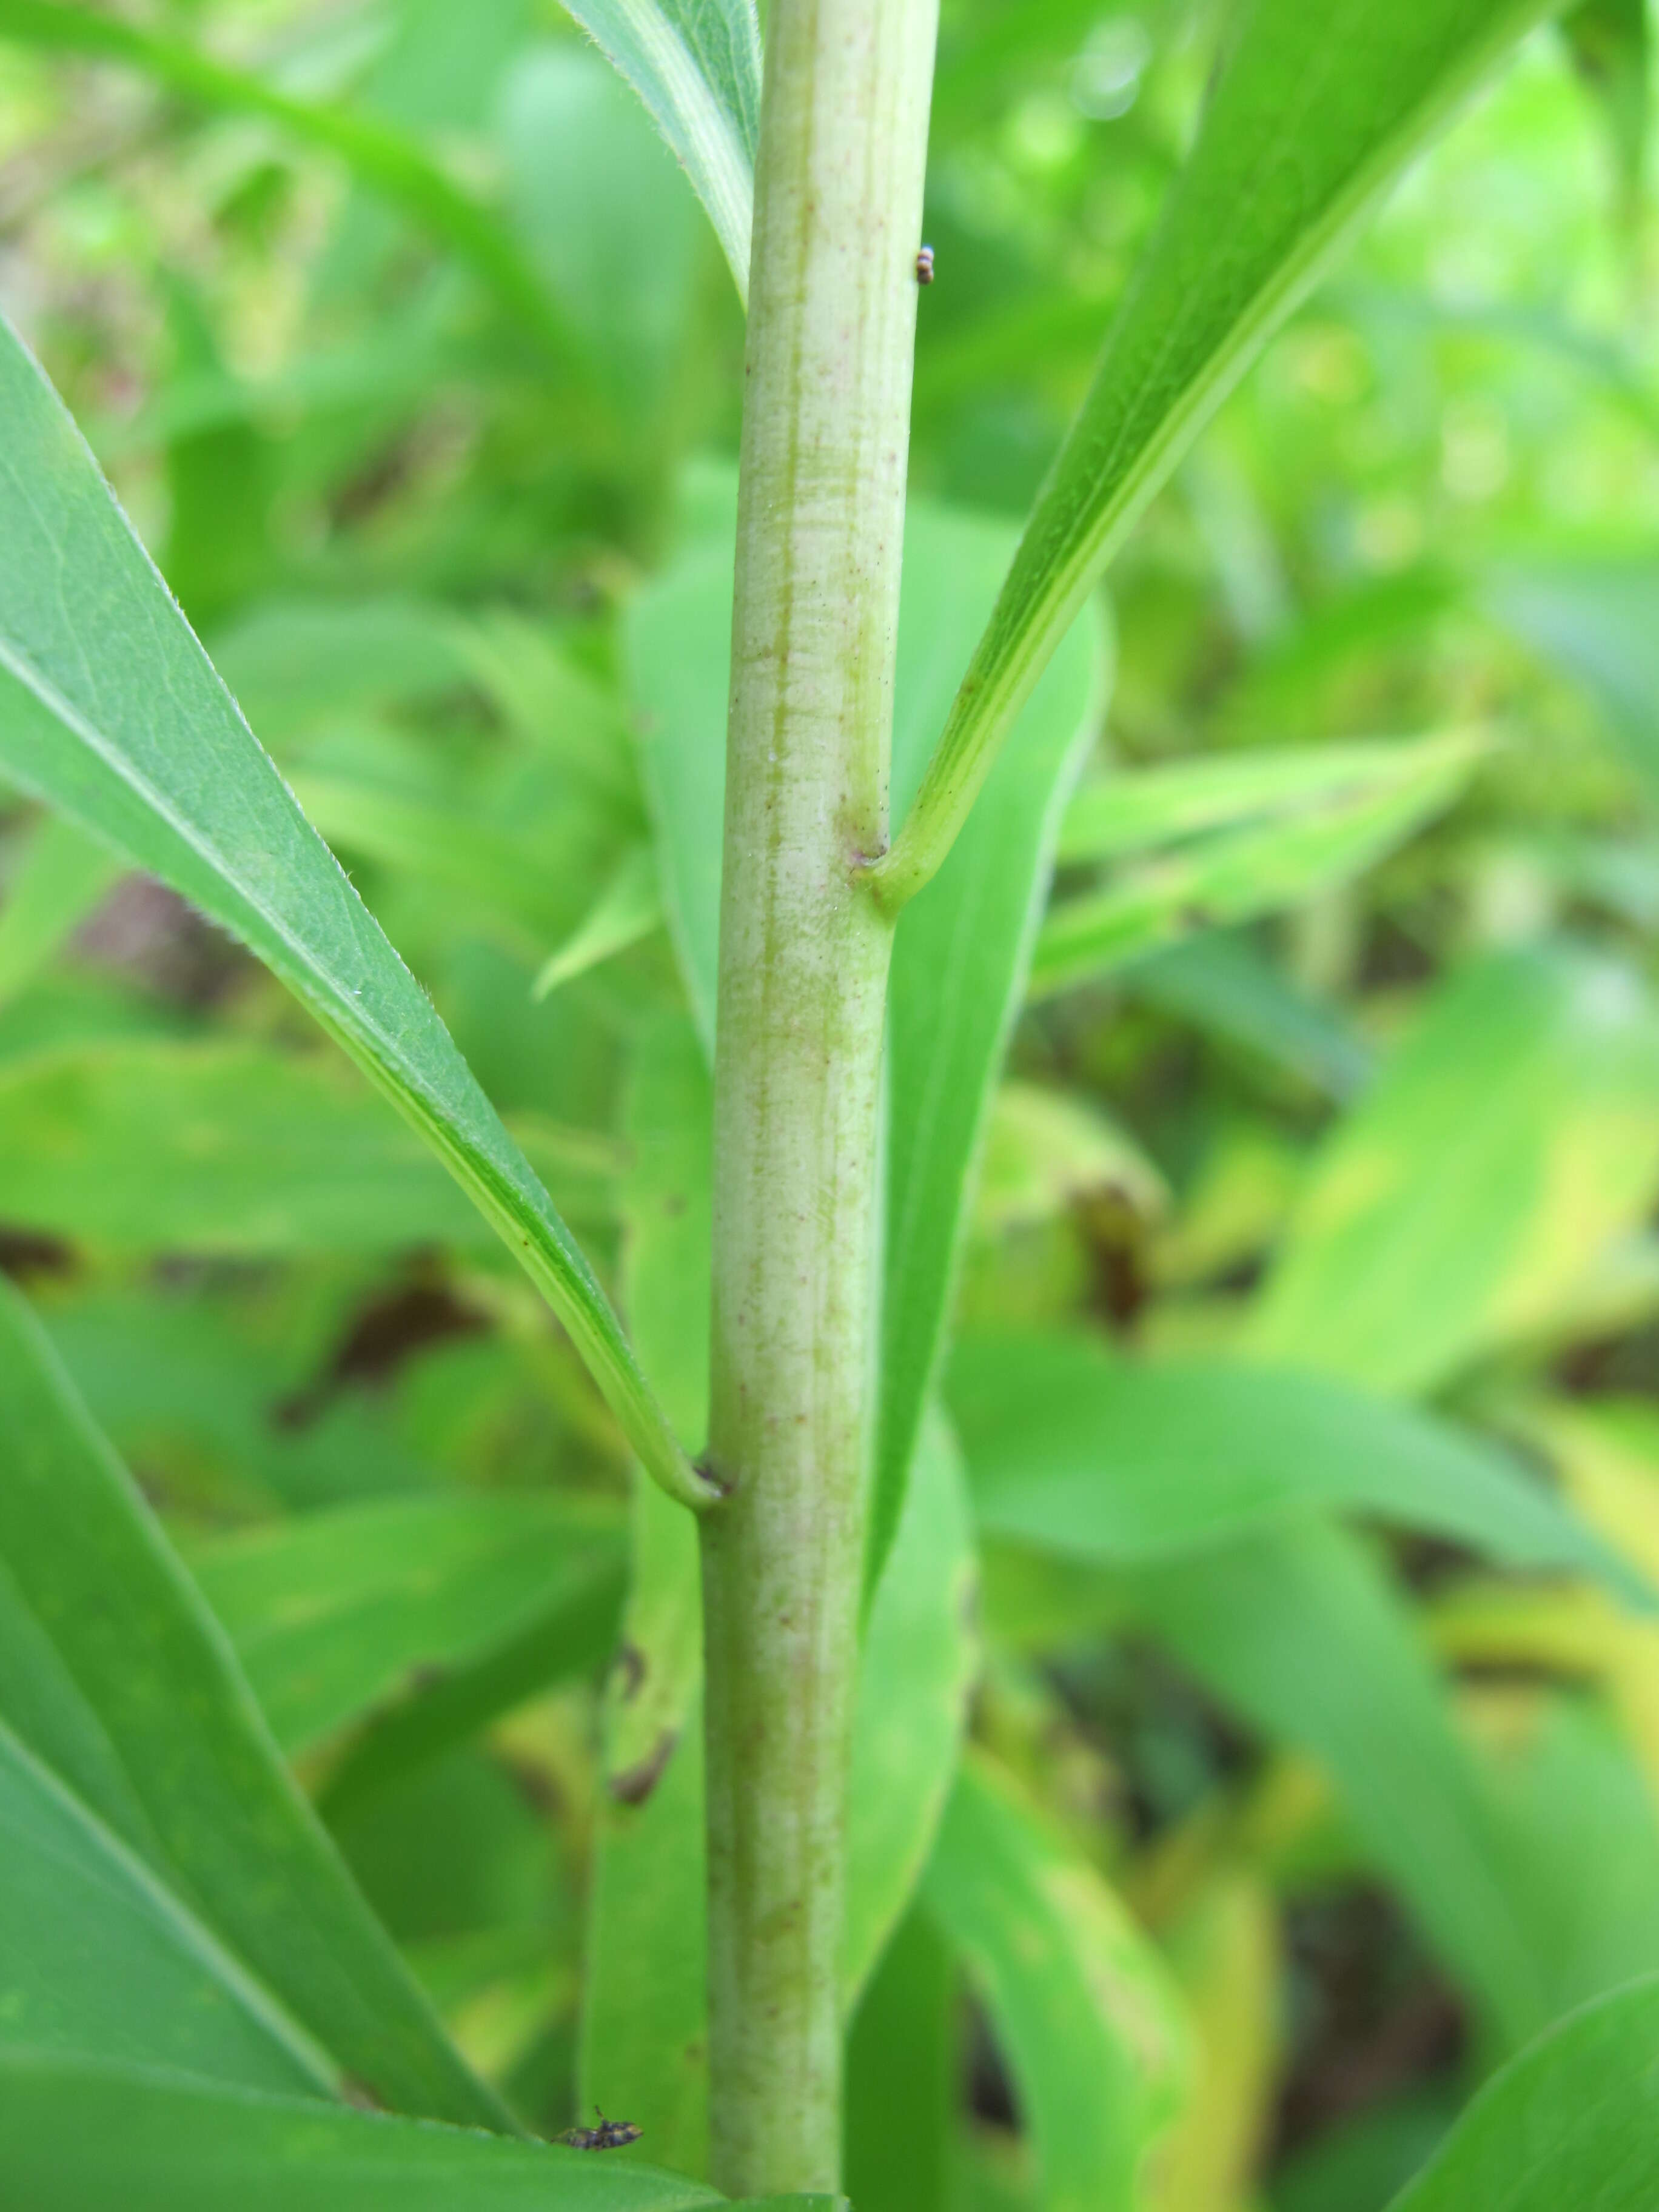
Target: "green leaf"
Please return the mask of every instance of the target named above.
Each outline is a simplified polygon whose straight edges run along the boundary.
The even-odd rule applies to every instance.
[[[1646,1972],[1659,1972],[1659,1809],[1642,1756],[1653,1694],[1652,1644],[1623,1616],[1605,1614],[1607,1654],[1613,1662],[1605,1701],[1575,1690],[1546,1691],[1534,1700],[1522,1738],[1500,1747],[1495,1779],[1513,1844],[1508,1873],[1525,1911],[1534,1951],[1547,1975],[1552,2018]],[[1630,1687],[1624,1692],[1619,1680],[1621,1657]],[[1583,1880],[1587,1863],[1596,1868],[1593,1884]],[[1539,1595],[1509,1586],[1510,1596]]]
[[[693,297],[702,234],[696,204],[684,178],[628,90],[596,55],[580,46],[564,42],[529,47],[517,58],[502,90],[500,127],[510,199],[519,232],[599,369],[604,390],[637,441],[647,416],[667,404],[684,351],[685,325]]]
[[[849,1781],[846,1914],[841,1957],[843,2002],[851,2008],[907,1908],[926,1863],[955,1776],[977,1662],[977,1566],[960,1456],[945,1421],[935,1414],[917,1452],[898,1528],[870,1617],[860,1662]]]
[[[1298,903],[1372,866],[1455,797],[1479,756],[1476,745],[1461,736],[1393,748],[1389,772],[1350,780],[1262,823],[1211,836],[1118,878],[1102,890],[1066,898],[1050,912],[1038,940],[1031,972],[1031,994],[1039,998],[1085,983],[1176,939]],[[1129,801],[1115,821],[1104,807],[1085,818],[1085,829],[1098,845],[1147,836],[1151,812]],[[1219,802],[1231,779],[1221,777],[1210,790],[1202,776],[1166,793],[1173,816]]]
[[[1216,1698],[1272,1740],[1297,1746],[1327,1771],[1374,1866],[1394,1885],[1435,1950],[1504,2040],[1516,2045],[1544,2024],[1551,2008],[1522,1900],[1505,1875],[1511,1842],[1487,1778],[1455,1725],[1446,1697],[1411,1615],[1356,1540],[1315,1521],[1180,1561],[1138,1567],[1121,1579],[1133,1613]]]
[[[711,220],[743,301],[747,301],[755,156],[757,149],[762,66],[760,33],[754,0],[566,0],[567,6],[638,95],[690,177]]]
[[[634,945],[659,926],[663,917],[654,856],[647,846],[629,849],[577,929],[549,957],[535,979],[532,995],[540,1000],[564,983]]]
[[[957,1976],[949,1948],[924,1910],[918,1906],[905,1916],[856,2009],[848,2036],[846,2063],[844,2174],[859,2212],[943,2212],[951,2200],[951,2163],[958,2078]]]
[[[0,326],[0,409],[9,427],[0,513],[0,770],[69,814],[240,937],[301,999],[426,1138],[546,1294],[649,1471],[684,1504],[706,1504],[709,1497],[650,1394],[590,1268],[524,1158],[507,1136],[420,988],[404,967],[254,740],[167,595],[50,386],[9,330]],[[58,587],[64,575],[76,579],[72,602]]]
[[[327,2094],[338,2085],[328,2059],[213,1936],[183,1895],[159,1882],[142,1861],[0,1723],[0,1834],[4,1839],[6,1877],[0,1887],[0,2050],[22,2043],[38,2051],[162,2065],[258,2087],[312,2095]]]
[[[102,1041],[21,1057],[0,1066],[0,1213],[20,1224],[105,1250],[168,1249],[231,1254],[398,1251],[427,1242],[476,1249],[492,1245],[489,1227],[412,1131],[402,1127],[330,1056],[281,1054],[254,1044],[136,1038]],[[602,1142],[530,1121],[522,1133],[572,1209],[592,1222],[615,1215],[613,1164]]]
[[[1310,21],[1304,0],[1251,0],[1230,23],[1225,64],[1194,144],[1122,300],[1091,392],[1055,460],[908,820],[873,878],[890,902],[905,900],[934,873],[959,830],[1022,704],[1114,553],[1229,390],[1351,237],[1427,137],[1549,7],[1549,0],[1353,0]]]
[[[511,916],[538,939],[563,904],[562,888],[548,880],[546,860],[529,836],[517,836],[443,801],[398,789],[379,778],[317,772],[302,767],[293,775],[292,787],[307,817],[331,845],[350,859],[365,858],[401,870],[422,884],[453,889],[477,906]]]
[[[209,639],[214,664],[246,717],[272,744],[297,738],[319,723],[380,706],[418,705],[454,690],[468,678],[470,633],[450,609],[434,602],[386,595],[321,599],[277,598],[265,599],[225,627],[216,627]]]
[[[1256,1312],[1250,1349],[1266,1358],[1326,1369],[1378,1389],[1414,1393],[1431,1387],[1471,1359],[1547,1318],[1619,1232],[1642,1219],[1659,1179],[1659,1018],[1638,977],[1610,958],[1559,944],[1488,957],[1441,985],[1364,1100],[1322,1146]]]
[[[1296,988],[1242,932],[1212,932],[1149,954],[1121,971],[1118,987],[1132,1000],[1238,1046],[1339,1099],[1361,1089],[1371,1073],[1371,1053],[1338,1012]]]
[[[888,1182],[880,1393],[866,1587],[873,1588],[902,1510],[905,1482],[935,1374],[996,1085],[1028,975],[1039,919],[1047,899],[1059,819],[1082,754],[1103,714],[1111,663],[1103,624],[1080,625],[1034,692],[990,782],[985,813],[959,840],[926,900],[913,904],[899,920],[890,975]],[[947,512],[914,508],[907,532],[893,767],[895,801],[901,804],[921,773],[926,748],[945,709],[949,672],[960,665],[983,609],[990,604],[1010,538],[1003,528]]]
[[[1078,1559],[1112,1564],[1183,1555],[1323,1510],[1354,1510],[1474,1547],[1513,1565],[1601,1574],[1628,1588],[1635,1579],[1602,1542],[1499,1448],[1434,1419],[1315,1375],[1257,1365],[1113,1360],[1085,1337],[971,1336],[953,1359],[947,1391],[970,1470],[976,1516],[988,1532]]]
[[[632,1577],[619,1661],[605,1703],[603,1792],[596,1819],[578,2063],[580,2103],[629,2112],[677,2169],[702,2174],[708,2157],[701,1580],[695,1529],[651,1485],[636,1484],[632,1505]],[[625,1093],[624,1125],[635,1162],[624,1188],[623,1289],[635,1339],[674,1418],[695,1432],[707,1418],[711,1224],[712,1088],[697,1038],[684,1017],[663,1017],[641,1032]]]
[[[556,1614],[597,1612],[595,1658],[609,1647],[604,1625],[616,1607],[620,1550],[606,1516],[583,1515],[561,1499],[501,1497],[402,1499],[337,1509],[212,1540],[187,1554],[198,1583],[227,1632],[278,1741],[290,1753],[306,1749],[374,1710],[455,1671],[470,1668]]]
[[[432,1469],[362,1393],[346,1393],[298,1428],[272,1422],[271,1407],[300,1399],[314,1382],[314,1347],[302,1336],[277,1348],[224,1294],[222,1280],[180,1286],[170,1296],[159,1295],[154,1277],[143,1275],[133,1289],[106,1288],[52,1304],[47,1333],[95,1421],[127,1461],[168,1469],[169,1491],[200,1474],[210,1496],[257,1510],[306,1510],[355,1498],[419,1490],[432,1480]]]
[[[1094,1869],[1054,1838],[987,1762],[976,1759],[962,1771],[923,1883],[923,1899],[979,1988],[1013,2078],[1042,2174],[1040,2201],[1047,2212],[1133,2212],[1140,2160],[1185,2094],[1187,2037],[1171,1984],[1155,1951]]]
[[[633,1805],[613,1797],[603,1810],[590,1899],[578,2075],[580,2103],[627,2114],[647,2130],[650,2143],[684,2170],[704,2172],[708,2158],[703,1747],[700,1675],[682,1715],[680,1734],[650,1777],[641,1771],[624,1786],[640,1796]]]
[[[8,1439],[7,1480],[0,1486],[0,1719],[47,1780],[33,1791],[39,1820],[50,1810],[65,1835],[78,1828],[82,1850],[139,1861],[152,1915],[209,1931],[200,1940],[181,1933],[177,1948],[232,1961],[247,2004],[267,2021],[289,2021],[286,2039],[331,2087],[349,2081],[394,2106],[489,2126],[499,2112],[450,2049],[283,1765],[219,1629],[125,1474],[84,1414],[27,1308],[9,1287],[0,1285],[0,1431]],[[107,1979],[88,1990],[105,2010],[124,1996],[142,2021],[147,1996]],[[0,1953],[0,1978],[27,1986],[29,1952],[20,1944]],[[52,1914],[38,1931],[47,1958],[64,1942],[64,1925]],[[137,1878],[123,1871],[119,1885],[135,1895]],[[43,1809],[45,1788],[56,1789],[56,1808]]]
[[[58,52],[87,54],[126,64],[158,82],[177,97],[207,111],[263,116],[300,141],[336,155],[360,182],[398,207],[473,269],[522,328],[556,358],[568,358],[569,342],[553,301],[499,216],[431,161],[418,142],[386,122],[338,104],[316,104],[289,97],[258,78],[216,63],[191,46],[67,0],[0,0],[0,39]]]
[[[734,522],[695,535],[660,574],[645,585],[623,611],[623,643],[629,690],[639,710],[642,769],[658,860],[660,894],[696,1029],[712,1065],[714,1035],[734,547]]]
[[[9,878],[4,906],[0,910],[0,1005],[12,998],[45,967],[65,939],[97,906],[121,872],[105,848],[60,818],[48,816],[33,827],[24,857]]]
[[[1649,1977],[1579,2010],[1551,2029],[1486,2085],[1424,2172],[1394,2200],[1389,2212],[1644,2212],[1659,2197],[1659,1977]]]
[[[20,2052],[0,2058],[0,2160],[9,2190],[34,2212],[96,2212],[118,2203],[125,2212],[222,2212],[232,2202],[246,2212],[539,2212],[566,2206],[585,2212],[679,2212],[724,2202],[699,2184],[628,2159],[490,2137],[470,2130],[214,2087],[151,2069],[85,2067]],[[830,2199],[784,2199],[803,2212],[816,2205],[830,2212]]]
[[[520,744],[555,764],[590,801],[605,806],[623,832],[643,830],[645,816],[635,753],[619,694],[576,663],[544,623],[503,607],[491,607],[459,626],[454,634],[467,669]]]
[[[1206,833],[1303,815],[1328,816],[1414,787],[1421,778],[1475,765],[1482,744],[1474,737],[1457,734],[1414,740],[1310,745],[1214,754],[1092,778],[1078,791],[1066,811],[1056,856],[1062,864],[1081,864],[1142,854]]]

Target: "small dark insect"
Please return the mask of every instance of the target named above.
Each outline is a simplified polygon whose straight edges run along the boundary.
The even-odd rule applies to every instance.
[[[930,285],[934,280],[934,255],[932,246],[925,244],[918,251],[915,264],[915,277],[919,285]]]
[[[641,2130],[632,2123],[609,2121],[596,2106],[599,2125],[593,2128],[577,2128],[566,2132],[561,2139],[568,2146],[584,2150],[604,2150],[622,2147],[640,2139]]]

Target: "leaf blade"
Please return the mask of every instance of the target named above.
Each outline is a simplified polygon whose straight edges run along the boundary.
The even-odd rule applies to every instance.
[[[1190,1361],[1152,1364],[1109,1360],[1083,1337],[982,1337],[967,1340],[953,1366],[949,1395],[962,1430],[980,1523],[996,1534],[1104,1565],[1200,1552],[1310,1511],[1353,1510],[1484,1548],[1514,1566],[1598,1574],[1629,1589],[1632,1579],[1607,1547],[1501,1450],[1424,1413],[1376,1399],[1313,1373],[1260,1365]]]
[[[391,2103],[493,2127],[501,2115],[448,2045],[282,1762],[217,1626],[125,1474],[82,1410],[29,1309],[9,1285],[0,1285],[0,1424],[9,1442],[7,1478],[0,1494],[0,1717],[167,1887],[182,1891],[222,1948],[243,1962],[340,2068]]]
[[[1348,0],[1310,22],[1301,0],[1255,0],[1231,29],[1229,58],[1197,140],[1112,326],[1093,386],[1053,466],[910,813],[889,854],[870,870],[878,896],[899,906],[934,874],[966,817],[1014,717],[1110,558],[1217,406],[1429,134],[1524,31],[1547,13],[1551,0],[1427,0],[1409,9]]]
[[[1139,1567],[1124,1578],[1133,1611],[1214,1694],[1269,1736],[1307,1751],[1327,1770],[1373,1861],[1397,1887],[1433,1945],[1506,2043],[1517,2045],[1545,2023],[1550,2009],[1543,1969],[1534,1951],[1522,1902],[1507,1876],[1505,1830],[1486,1777],[1459,1730],[1411,1615],[1356,1538],[1316,1522],[1251,1537],[1217,1554]]]
[[[0,479],[0,769],[173,886],[249,945],[423,1136],[548,1297],[647,1468],[683,1504],[706,1505],[714,1493],[692,1469],[643,1378],[592,1271],[437,1018],[248,730],[105,486],[84,444],[46,378],[7,325],[0,325],[0,402],[11,430]],[[77,606],[97,609],[96,623],[76,618],[56,586],[60,574],[74,577]]]
[[[0,2059],[0,2144],[9,2182],[42,2212],[82,2212],[118,2201],[135,2212],[218,2212],[232,2198],[252,2212],[447,2212],[461,2202],[483,2212],[535,2212],[554,2203],[603,2212],[681,2212],[723,2201],[697,2184],[654,2168],[551,2146],[507,2141],[449,2126],[333,2108],[319,2103],[222,2088],[154,2069],[78,2066],[23,2053]]]
[[[226,1630],[279,1742],[291,1753],[307,1749],[438,1675],[474,1666],[558,1613],[577,1612],[617,1576],[617,1547],[605,1523],[573,1514],[556,1499],[536,1498],[407,1498],[337,1508],[240,1533],[195,1547],[188,1559],[197,1582]]]
[[[1569,2202],[1577,2212],[1641,2212],[1659,2189],[1659,1977],[1649,1977],[1573,2013],[1519,2056],[1484,2087],[1424,2172],[1392,2201],[1388,2212],[1456,2212],[1478,2203],[1483,2212],[1550,2212]]]
[[[1139,2158],[1182,2096],[1187,2055],[1180,2012],[1158,1955],[1094,1870],[1062,1848],[984,1759],[963,1766],[923,1884],[922,1900],[981,1986],[1016,2076],[1043,2172],[1041,2201],[1049,2212],[1132,2212]]]
[[[566,6],[640,98],[690,179],[712,222],[743,303],[747,301],[762,65],[759,24],[750,0],[566,0]]]

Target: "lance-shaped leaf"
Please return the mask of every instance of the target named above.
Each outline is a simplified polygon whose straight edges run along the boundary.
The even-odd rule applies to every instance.
[[[609,1516],[579,1512],[569,1501],[538,1497],[433,1497],[347,1506],[217,1538],[189,1555],[196,1579],[228,1635],[278,1740],[289,1752],[305,1750],[374,1711],[477,1669],[538,1629],[547,1674],[606,1652],[619,1601],[620,1543]],[[557,1620],[567,1636],[544,1633]]]
[[[1473,733],[1455,732],[1411,741],[1373,741],[1218,752],[1093,778],[1079,789],[1064,815],[1056,857],[1062,864],[1081,864],[1151,852],[1195,836],[1273,819],[1334,812],[1414,785],[1425,774],[1473,767],[1483,742]]]
[[[1224,1550],[1134,1568],[1121,1585],[1134,1613],[1214,1695],[1272,1739],[1297,1746],[1324,1765],[1373,1864],[1394,1883],[1430,1942],[1504,2042],[1518,2045],[1550,2016],[1547,1975],[1531,1936],[1524,1887],[1514,1879],[1514,1843],[1489,1777],[1461,1732],[1411,1614],[1355,1537],[1311,1522],[1243,1540]]]
[[[654,857],[647,846],[629,848],[581,923],[549,957],[535,979],[532,994],[539,1000],[563,984],[635,944],[659,926],[663,915]]]
[[[21,1226],[102,1249],[245,1253],[402,1250],[426,1243],[489,1249],[491,1230],[413,1130],[401,1125],[331,1054],[288,1054],[241,1042],[116,1037],[17,1055],[0,1068],[0,1215]],[[604,1139],[515,1116],[520,1142],[576,1218],[592,1224],[614,1217],[616,1155]]]
[[[1236,924],[1300,902],[1371,866],[1455,797],[1474,757],[1468,740],[1456,738],[1391,749],[1400,757],[1391,777],[1376,776],[1322,793],[1323,802],[1198,840],[1111,880],[1103,889],[1063,900],[1050,912],[1038,939],[1031,970],[1031,993],[1038,998],[1085,982],[1172,941],[1219,925]],[[1107,815],[1096,824],[1109,837],[1113,830]]]
[[[747,301],[762,70],[761,40],[754,0],[566,0],[566,5],[641,99],[690,179],[713,223],[742,300]]]
[[[218,1627],[125,1472],[82,1410],[27,1305],[0,1284],[0,1434],[7,1439],[0,1502],[0,1721],[8,1748],[3,1770],[7,1925],[0,1933],[0,2039],[112,2058],[154,2051],[171,2064],[325,2094],[351,2084],[395,2108],[489,2126],[500,2112],[449,2046],[284,1766]],[[88,1972],[88,1945],[102,1953],[102,1972]]]
[[[1659,1977],[1649,1976],[1574,2013],[1517,2057],[1485,2087],[1425,2171],[1393,2202],[1389,2212],[1641,2212],[1659,2199]]]
[[[1322,1146],[1252,1321],[1252,1348],[1267,1358],[1326,1370],[1381,1389],[1418,1392],[1435,1385],[1470,1359],[1548,1322],[1614,1239],[1640,1223],[1659,1184],[1659,1125],[1652,1109],[1659,1077],[1659,1012],[1634,970],[1584,948],[1559,942],[1488,956],[1440,984],[1376,1085]]]
[[[653,2166],[556,2145],[505,2142],[465,2130],[338,2110],[292,2098],[227,2090],[144,2068],[79,2066],[22,2053],[0,2061],[0,2161],[12,2199],[35,2212],[88,2212],[118,2203],[126,2212],[684,2212],[727,2203],[706,2186]],[[748,2201],[746,2212],[836,2212],[843,2200],[806,2196]]]
[[[1093,1868],[1066,1849],[989,1765],[976,1761],[962,1771],[923,1884],[922,1899],[981,1990],[1014,2078],[1042,2172],[1041,2202],[1048,2212],[1133,2212],[1141,2159],[1182,2101],[1188,2057],[1184,2024],[1171,1979],[1154,1948]]]
[[[1227,62],[1196,142],[1112,327],[1096,380],[1051,471],[902,835],[872,874],[884,899],[899,904],[933,875],[959,830],[1019,708],[1111,556],[1218,404],[1434,128],[1550,5],[1544,0],[1344,0],[1310,15],[1305,0],[1248,0],[1229,28]]]
[[[1104,624],[1080,624],[1028,703],[996,770],[985,816],[961,839],[926,900],[908,909],[896,933],[890,982],[888,1212],[875,1487],[866,1568],[872,1587],[903,1509],[904,1492],[945,1330],[962,1240],[998,1077],[1024,987],[1052,874],[1054,842],[1062,807],[1087,743],[1100,724],[1112,668]],[[894,788],[901,801],[922,772],[923,750],[946,705],[941,694],[992,592],[1007,537],[998,526],[945,510],[913,510],[908,530],[893,758]]]
[[[634,1360],[616,1317],[574,1240],[459,1054],[425,994],[404,966],[247,727],[100,477],[88,450],[35,363],[9,328],[0,325],[0,415],[8,428],[0,465],[0,770],[166,882],[246,942],[302,1001],[423,1135],[544,1291],[652,1474],[685,1504],[706,1504],[712,1492],[695,1473]]]
[[[971,1686],[977,1667],[977,1565],[959,1451],[945,1420],[935,1413],[920,1443],[896,1538],[888,1555],[861,1652],[848,1787],[847,1902],[841,1960],[843,2002],[852,2007],[912,1899],[956,1775]]]
[[[939,2212],[953,2200],[951,2180],[959,2063],[956,1964],[944,1936],[919,1903],[896,1932],[852,2021],[847,2043],[843,2176],[860,2212]]]
[[[1643,1587],[1614,1552],[1504,1450],[1435,1418],[1316,1375],[1262,1365],[1186,1361],[1155,1364],[1109,1359],[1084,1337],[1014,1334],[969,1338],[955,1358],[950,1385],[981,1525],[994,1533],[1061,1555],[1109,1565],[1200,1553],[1253,1531],[1338,1508],[1436,1534],[1521,1567],[1601,1576],[1632,1596]]]
[[[632,1582],[623,1626],[623,1653],[606,1700],[604,1790],[596,1818],[578,2065],[580,2102],[629,2112],[647,2131],[658,2155],[694,2174],[706,2170],[708,2143],[701,1590],[695,1529],[652,1488],[637,1484],[632,1504]],[[712,1087],[695,1032],[684,1018],[666,1015],[641,1030],[625,1096],[624,1124],[634,1161],[623,1193],[623,1289],[635,1341],[677,1419],[693,1429],[706,1418],[711,1224]]]

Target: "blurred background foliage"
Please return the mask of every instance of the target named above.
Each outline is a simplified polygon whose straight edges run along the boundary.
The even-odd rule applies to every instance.
[[[984,1638],[971,1729],[996,1784],[952,1801],[990,1852],[1009,1775],[1076,1865],[1109,1877],[1164,1954],[1194,2021],[1197,2088],[1152,2185],[1168,2212],[1373,2212],[1424,2156],[1486,2063],[1525,2032],[1659,1959],[1659,1631],[1585,1585],[1494,1571],[1453,1540],[1310,1526],[1121,1570],[998,1504],[999,1419],[982,1383],[1023,1330],[1191,1363],[1194,1429],[1142,1478],[1170,1488],[1248,1439],[1249,1405],[1205,1407],[1205,1361],[1262,1355],[1506,1439],[1639,1571],[1659,1571],[1659,1030],[1652,931],[1659,918],[1659,385],[1650,335],[1658,274],[1641,1],[1589,0],[1462,118],[1233,397],[1114,571],[1116,684],[1063,836],[1058,888],[992,1128],[960,1292],[951,1397],[982,1514]],[[610,1279],[682,1208],[637,1080],[681,1006],[636,743],[672,699],[721,685],[719,635],[679,632],[642,586],[728,516],[743,325],[720,251],[641,111],[557,7],[533,0],[180,0],[97,15],[133,33],[106,52],[58,51],[35,8],[0,3],[0,300],[61,388],[215,661]],[[27,1283],[83,1395],[179,1534],[357,1873],[471,2056],[538,2126],[571,2124],[598,1801],[600,1687],[623,1584],[626,1455],[575,1358],[436,1168],[336,1064],[250,958],[68,830],[14,805],[0,820],[0,1261]],[[1085,387],[1106,320],[1183,152],[1226,20],[1222,0],[945,0],[927,204],[939,280],[921,301],[912,481],[918,495],[1016,523]],[[998,2032],[997,1960],[952,1952],[950,1869],[935,1868],[867,2000],[854,2042],[854,2181],[863,2203],[1030,2204],[1043,2060]],[[1458,1743],[1477,1745],[1486,1851],[1472,1862],[1432,1809],[1465,1772],[1438,1717],[1431,1656],[1454,1687]],[[669,1290],[640,1328],[696,1375],[697,1293]],[[498,216],[458,219],[456,185]]]

